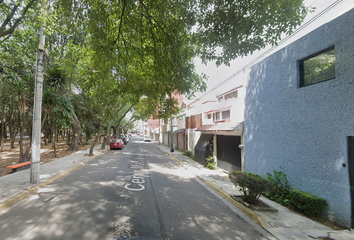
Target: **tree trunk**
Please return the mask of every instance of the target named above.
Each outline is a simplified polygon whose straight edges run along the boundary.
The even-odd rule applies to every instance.
[[[44,133],[44,138],[43,136],[44,144],[46,147],[48,144],[47,137],[47,133]]]
[[[50,120],[51,119],[50,123],[50,127],[49,134],[50,132],[49,139],[49,143],[52,143],[53,133],[53,119],[51,116]]]
[[[12,118],[10,117],[8,121],[9,130],[10,138],[10,148],[13,149],[15,148],[14,144],[15,140],[14,127],[14,123]]]
[[[0,146],[3,146],[4,130],[4,122],[5,121],[1,120],[0,129]]]
[[[23,157],[25,161],[29,161],[31,157],[30,153],[32,140],[32,128],[28,128],[30,129],[29,137],[30,135],[30,140],[29,144],[26,148],[26,150]]]
[[[73,123],[73,136],[72,136],[70,148],[67,150],[74,151],[78,151],[78,141],[80,136],[81,130],[81,126],[80,122],[77,117],[75,113],[74,114],[72,119]]]
[[[95,139],[92,144],[89,151],[89,156],[93,156],[93,151],[95,146],[98,141],[98,138],[99,140],[101,134],[101,130],[103,123],[104,119],[103,118],[100,122],[99,129],[98,127],[98,132],[95,138]]]
[[[111,123],[110,121],[107,128],[106,135],[105,134],[104,138],[101,148],[103,150],[105,149],[105,145],[110,143],[110,133]]]
[[[108,131],[107,136],[107,143],[110,144],[111,140],[111,124],[110,122],[108,130],[106,131]]]
[[[116,137],[117,133],[116,135],[116,130],[114,126],[112,127],[113,131],[113,138],[118,138]]]
[[[56,127],[54,131],[55,135],[53,139],[53,144],[54,154],[54,158],[58,158],[57,152],[56,149],[57,133],[57,129]]]
[[[71,129],[69,127],[67,130],[67,143],[69,143],[71,138],[70,139],[71,135],[70,133]]]
[[[25,120],[24,113],[21,114],[22,118],[22,121],[20,121],[20,158],[19,162],[21,163],[24,162],[23,144],[24,130],[24,122]]]

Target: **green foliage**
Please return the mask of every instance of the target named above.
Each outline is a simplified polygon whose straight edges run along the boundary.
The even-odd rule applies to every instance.
[[[303,191],[297,190],[292,190],[290,186],[286,175],[282,166],[280,171],[273,171],[273,176],[267,172],[267,177],[270,182],[272,182],[274,187],[269,189],[264,195],[270,199],[283,205],[293,209],[306,215],[306,216],[313,217],[320,216],[324,212],[327,205],[325,200],[314,195]]]
[[[287,176],[284,170],[281,166],[281,171],[279,171],[273,170],[273,175],[267,173],[267,179],[273,183],[275,187],[270,190],[272,191],[267,191],[265,194],[268,198],[282,204],[283,205],[288,206],[290,203],[290,186],[288,182]]]
[[[191,151],[184,151],[183,154],[188,157],[194,160],[195,158],[195,157]]]
[[[196,39],[204,44],[201,48],[201,57],[203,61],[216,60],[216,65],[228,64],[230,60],[253,53],[255,51],[263,48],[268,45],[276,45],[281,38],[282,34],[289,34],[296,29],[304,19],[305,15],[312,9],[308,9],[303,5],[304,1],[285,0],[269,1],[260,0],[244,1],[220,1],[200,0],[195,8],[196,14],[196,20],[198,24],[198,29],[196,32]],[[216,51],[216,47],[220,47],[222,51]]]
[[[296,210],[310,217],[316,217],[321,216],[324,212],[327,206],[327,204],[326,200],[312,194],[305,192],[297,190],[292,190],[290,191],[291,203],[291,207]]]
[[[244,196],[244,201],[250,203],[255,203],[263,193],[268,191],[273,188],[273,184],[268,180],[256,174],[249,172],[242,172],[237,171],[229,173],[229,177],[230,179],[235,185],[240,187],[240,189]]]
[[[326,80],[331,79],[335,77],[335,52],[333,49],[314,57],[307,60],[303,62],[304,72],[304,84],[306,85],[315,83]]]
[[[36,9],[40,1],[35,0],[31,0],[17,1],[12,0],[10,1],[0,1],[0,26],[1,24],[0,33],[0,41],[1,41],[11,36],[18,26],[22,24],[28,15],[33,14],[33,10]]]
[[[215,158],[209,155],[207,159],[206,157],[206,167],[208,167],[210,169],[215,170],[216,168],[216,163],[214,159]]]

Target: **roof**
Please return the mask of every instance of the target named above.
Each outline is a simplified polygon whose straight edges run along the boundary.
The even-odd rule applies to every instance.
[[[179,130],[175,130],[174,133],[181,133],[185,131],[185,129],[177,129]]]
[[[220,131],[235,132],[243,132],[243,122],[236,122],[238,123],[232,122],[228,122],[226,123],[219,123],[207,125],[204,125],[196,129],[196,131],[208,131],[208,132],[212,131],[216,132]]]

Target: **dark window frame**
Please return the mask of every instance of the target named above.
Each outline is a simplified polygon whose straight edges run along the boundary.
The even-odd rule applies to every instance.
[[[300,88],[323,82],[326,81],[331,80],[336,78],[337,77],[335,76],[331,78],[325,79],[321,81],[306,84],[305,81],[305,77],[304,62],[308,60],[318,56],[324,53],[328,52],[332,50],[335,50],[335,47],[333,46],[327,48],[313,54],[302,59],[298,60],[299,76],[300,81],[299,82],[299,86]],[[336,73],[334,74],[336,75]]]

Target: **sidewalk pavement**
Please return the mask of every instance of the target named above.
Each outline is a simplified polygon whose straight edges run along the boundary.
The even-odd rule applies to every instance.
[[[184,168],[197,176],[207,185],[215,191],[222,197],[233,205],[279,240],[306,240],[310,239],[337,240],[349,240],[354,239],[354,230],[334,230],[324,225],[309,219],[282,206],[266,198],[261,197],[261,200],[268,205],[278,210],[277,212],[268,212],[252,210],[237,202],[230,197],[230,195],[242,195],[236,188],[234,184],[228,179],[228,174],[221,170],[211,170],[186,156],[183,155],[181,151],[174,149],[174,152],[170,152],[170,147],[162,144],[158,146],[161,151],[171,156],[176,161],[180,163]]]
[[[240,210],[240,216],[248,217],[253,221],[257,223],[279,240],[323,239],[345,240],[354,239],[354,231],[345,230],[337,231],[311,220],[291,211],[284,207],[265,198],[261,198],[264,202],[278,210],[278,212],[268,212],[254,211],[231,199],[230,195],[240,195],[239,191],[235,188],[234,184],[227,178],[227,173],[220,170],[211,170],[183,155],[181,151],[175,150],[171,154],[169,146],[162,145],[157,145],[160,150],[168,155],[181,165],[188,171],[196,176],[203,181],[209,187],[227,201]],[[30,169],[23,170],[6,176],[0,177],[0,211],[12,205],[49,184],[63,177],[84,166],[85,164],[96,156],[103,154],[107,150],[101,150],[99,145],[94,148],[94,157],[84,156],[89,150],[82,150],[60,159],[44,164],[40,166],[40,183],[36,184],[29,183],[30,173]]]
[[[12,174],[0,177],[0,211],[12,205],[26,197],[35,192],[39,189],[59,179],[84,166],[86,162],[87,162],[97,156],[103,154],[105,150],[101,150],[101,145],[97,145],[94,149],[94,157],[86,156],[89,150],[81,150],[74,153],[70,155],[42,165],[40,165],[40,170],[39,183],[35,184],[30,184],[30,169],[22,170]]]

